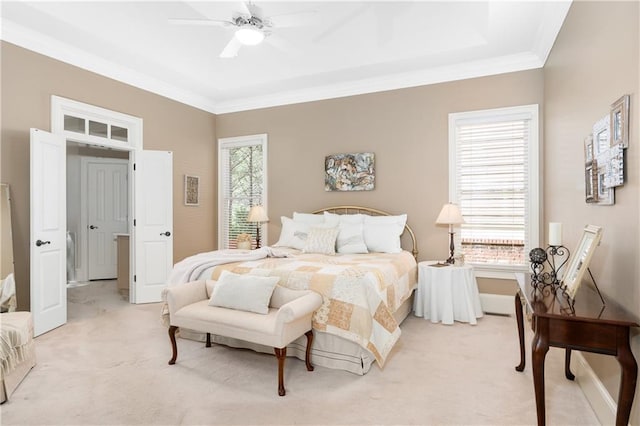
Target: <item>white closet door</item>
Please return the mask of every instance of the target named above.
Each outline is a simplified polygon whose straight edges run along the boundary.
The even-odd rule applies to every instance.
[[[164,151],[148,151],[144,150],[135,153],[135,202],[134,227],[135,263],[132,269],[134,274],[131,300],[135,303],[161,302],[161,292],[165,288],[169,274],[173,266],[173,215],[172,152]]]
[[[128,233],[127,161],[111,161],[99,159],[93,159],[87,162],[88,191],[86,195],[88,200],[87,216],[88,262],[88,274],[90,280],[101,279],[115,279],[117,275],[117,254],[114,234]]]

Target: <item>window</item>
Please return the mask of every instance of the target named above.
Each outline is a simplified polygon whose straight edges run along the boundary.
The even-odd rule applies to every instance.
[[[219,238],[218,245],[220,249],[235,248],[238,235],[243,233],[251,235],[253,244],[255,246],[257,230],[257,225],[246,221],[251,206],[262,205],[266,208],[267,134],[251,136],[219,139],[218,153],[219,163],[219,221],[218,232]],[[262,241],[267,241],[267,236],[264,229],[264,224],[261,224],[260,234]]]
[[[466,223],[462,224],[456,235],[457,241],[456,247],[461,248],[467,262],[475,265],[479,276],[502,278],[512,278],[511,272],[527,269],[529,251],[538,245],[539,226],[538,105],[449,114],[450,192],[451,201],[458,203]]]

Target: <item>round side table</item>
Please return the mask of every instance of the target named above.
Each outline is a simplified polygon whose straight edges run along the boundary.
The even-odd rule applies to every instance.
[[[414,301],[414,315],[426,319],[430,319],[432,323],[452,324],[456,321],[469,323],[473,325],[477,324],[477,319],[483,316],[477,285],[472,265],[458,265],[438,266],[436,261],[426,261],[418,263],[418,284]]]

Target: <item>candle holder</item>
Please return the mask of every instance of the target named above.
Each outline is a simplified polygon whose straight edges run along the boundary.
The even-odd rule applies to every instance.
[[[531,250],[529,254],[532,272],[531,278],[533,287],[539,290],[544,290],[548,287],[554,294],[558,289],[562,289],[561,284],[561,272],[570,257],[570,253],[568,249],[561,245],[549,245],[546,249],[540,248],[535,248]]]

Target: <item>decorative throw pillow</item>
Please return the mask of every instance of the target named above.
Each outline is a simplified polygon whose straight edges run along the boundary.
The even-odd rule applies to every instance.
[[[339,232],[337,227],[314,227],[310,229],[305,245],[303,248],[303,253],[333,254],[335,253],[336,240]]]
[[[302,250],[305,244],[310,227],[310,225],[305,223],[295,221],[288,217],[282,216],[281,218],[282,228],[278,242],[273,246],[278,247],[289,247]]]
[[[213,289],[212,295],[209,302],[209,306],[214,306],[252,312],[266,315],[269,311],[269,303],[275,287],[279,280],[279,277],[266,277],[246,274],[242,275],[225,270],[221,274]]]
[[[369,216],[365,217],[364,226],[364,235],[366,246],[370,252],[395,253],[399,253],[402,251],[400,237],[403,232],[406,222],[407,214],[393,216]]]

